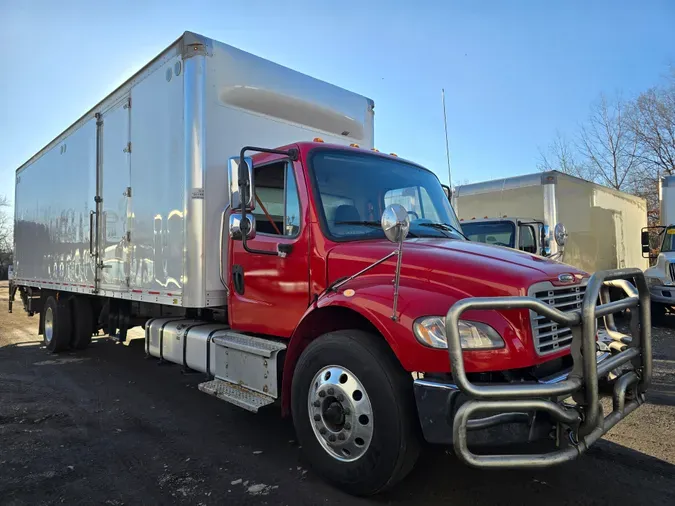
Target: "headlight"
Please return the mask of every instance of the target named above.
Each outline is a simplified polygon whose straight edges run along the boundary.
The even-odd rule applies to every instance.
[[[665,282],[661,279],[657,277],[646,277],[646,281],[648,286],[650,287],[661,286],[671,284],[667,281],[665,281]]]
[[[504,348],[504,342],[495,329],[488,325],[483,323],[459,320],[459,328],[461,347],[468,350]],[[445,333],[445,317],[432,316],[430,317],[423,317],[416,320],[413,325],[413,330],[418,341],[424,345],[435,348],[447,348],[447,341]]]

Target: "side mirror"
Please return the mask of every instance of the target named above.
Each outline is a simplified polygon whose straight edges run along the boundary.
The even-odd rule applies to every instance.
[[[554,237],[556,242],[560,247],[564,247],[567,239],[568,235],[566,228],[562,223],[555,224],[554,233]]]
[[[442,186],[444,192],[447,199],[450,200],[451,196],[451,191],[450,187],[442,184],[441,186]]]
[[[650,244],[650,236],[649,231],[645,230],[644,229],[641,233],[641,239],[642,253],[645,254],[649,254],[651,253]]]
[[[550,256],[551,254],[550,233],[550,229],[549,225],[540,225],[541,240],[540,238],[542,249],[542,256]]]
[[[390,242],[398,243],[402,242],[407,237],[410,226],[409,216],[405,208],[399,204],[393,204],[388,206],[384,211],[381,218],[381,225],[385,235]]]
[[[256,223],[254,215],[247,214],[245,222],[241,222],[241,214],[235,212],[235,213],[230,214],[229,221],[229,235],[234,240],[243,240],[243,234],[246,233],[246,238],[251,239],[255,238],[256,232]]]
[[[231,208],[235,211],[240,208],[243,199],[246,205],[246,209],[250,211],[255,209],[255,193],[252,158],[248,157],[244,158],[244,167],[240,167],[240,157],[230,157],[228,165],[229,187],[230,204]],[[242,195],[242,188],[240,188],[240,181],[244,182],[248,182],[248,189],[243,191],[247,195]]]

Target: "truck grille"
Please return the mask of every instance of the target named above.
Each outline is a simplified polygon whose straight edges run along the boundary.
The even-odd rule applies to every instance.
[[[673,263],[669,263],[669,269],[671,280],[675,281],[675,264]]]
[[[572,339],[572,330],[568,327],[562,327],[545,317],[531,311],[530,312],[534,342],[536,351],[540,355],[556,352],[570,347]],[[554,286],[548,281],[531,286],[530,295],[562,311],[571,311],[581,307],[586,286],[582,285],[559,287]]]

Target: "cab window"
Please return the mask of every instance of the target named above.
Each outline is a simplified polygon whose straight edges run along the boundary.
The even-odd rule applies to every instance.
[[[256,207],[252,213],[256,219],[256,232],[264,234],[289,236],[290,237],[296,236],[299,232],[300,226],[300,204],[295,176],[292,167],[288,162],[280,162],[254,168]]]
[[[534,229],[531,225],[520,225],[519,249],[523,251],[535,254],[537,253],[537,248],[535,236]]]

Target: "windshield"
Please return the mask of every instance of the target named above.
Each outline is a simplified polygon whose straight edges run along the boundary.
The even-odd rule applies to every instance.
[[[514,239],[515,233],[515,227],[513,223],[509,221],[497,221],[493,222],[462,222],[462,230],[469,240],[494,245],[505,246],[513,248],[515,243]]]
[[[439,237],[462,239],[460,224],[449,203],[438,179],[432,172],[409,163],[357,151],[319,150],[312,155],[311,164],[318,207],[321,211],[324,229],[329,237],[335,240],[353,240],[385,237],[379,224],[384,209],[390,204],[400,204],[407,210],[411,221],[409,237]]]
[[[663,244],[661,250],[663,252],[670,252],[675,251],[675,228],[667,228],[664,237]]]

